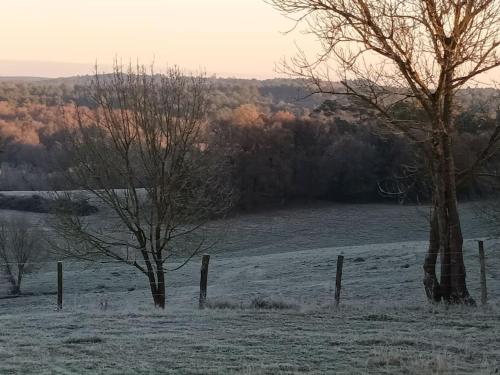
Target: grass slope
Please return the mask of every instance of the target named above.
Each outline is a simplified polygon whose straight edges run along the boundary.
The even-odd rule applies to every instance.
[[[494,374],[500,372],[500,260],[497,241],[486,241],[490,305],[486,308],[450,308],[431,306],[426,302],[423,290],[421,265],[425,251],[425,216],[413,207],[359,205],[276,211],[271,213],[251,215],[211,224],[212,233],[223,233],[224,242],[212,256],[209,274],[209,298],[212,306],[227,307],[197,311],[199,258],[177,272],[168,274],[167,311],[158,311],[152,308],[146,279],[132,268],[114,263],[89,266],[78,262],[65,262],[65,307],[63,312],[55,312],[55,263],[49,263],[26,279],[23,290],[36,295],[0,301],[0,374],[278,374],[321,373]],[[466,233],[465,256],[470,290],[474,296],[479,297],[479,269],[476,244],[472,237],[486,236],[486,229],[474,219],[472,210],[466,208],[464,225]],[[339,253],[345,256],[342,304],[336,309],[332,304],[336,260]],[[251,307],[256,299],[265,300],[280,309],[268,310]]]

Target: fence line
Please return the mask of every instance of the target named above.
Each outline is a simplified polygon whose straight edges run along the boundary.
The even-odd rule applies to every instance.
[[[136,262],[140,264],[145,263],[140,253],[138,252],[139,258],[132,260],[67,260],[73,257],[62,258],[65,264],[126,264],[132,265]],[[15,265],[22,264],[27,265],[34,264],[32,265],[41,264],[53,264],[58,261],[54,259],[55,260],[40,261],[16,262],[0,262],[0,266],[5,265]],[[444,263],[438,262],[441,255],[439,252],[438,257],[438,261],[436,265],[449,265],[455,263]],[[428,252],[423,253],[409,254],[408,253],[408,257],[413,256],[424,255],[428,254]],[[466,252],[449,252],[448,254],[466,254]],[[354,255],[348,258],[344,258],[349,261],[351,258],[356,259]],[[365,261],[355,262],[356,263],[362,263]],[[168,263],[178,263],[174,261]],[[151,260],[152,264],[156,261]],[[149,251],[148,254],[152,254]]]
[[[92,270],[92,265],[102,265],[106,264],[117,265],[127,264],[132,265],[130,260],[129,262],[117,260],[106,260],[86,261],[78,260],[80,261],[57,262],[57,269],[55,266],[53,271],[57,271],[57,280],[43,282],[44,285],[57,285],[57,305],[60,310],[62,307],[63,284],[62,271],[62,264],[71,266],[80,265],[84,265],[88,266],[88,270]],[[343,255],[339,255],[336,263],[337,269],[337,273],[335,281],[335,290],[334,299],[337,306],[340,302],[340,293],[342,282],[343,272],[343,266],[345,261],[350,261],[348,264],[348,272],[344,275],[349,275],[349,271],[360,266],[364,262],[355,262],[356,256],[354,255],[346,259]],[[480,277],[481,299],[482,304],[487,304],[486,279],[486,258],[484,252],[484,241],[478,241],[479,247],[480,271]],[[202,259],[202,264],[200,280],[200,288],[199,307],[203,308],[206,304],[208,284],[208,256],[204,255]],[[380,276],[382,270],[364,270],[361,277],[373,275]],[[41,261],[39,262],[29,262],[26,264],[56,264],[56,261]],[[156,285],[158,284],[141,279],[140,283],[146,286]],[[76,270],[66,271],[66,275],[74,275]],[[12,265],[20,263],[13,262],[8,263],[0,263],[0,266],[7,264]],[[334,269],[334,265],[328,264],[328,268]],[[84,272],[87,270],[78,270],[77,272]],[[439,269],[440,263],[438,263],[436,268]],[[452,263],[446,263],[442,265],[448,265]],[[167,269],[163,274],[167,274]],[[350,281],[346,284],[350,286]],[[461,277],[466,274],[460,274]],[[153,294],[156,295],[164,295],[162,294]],[[386,264],[390,262],[383,262]]]

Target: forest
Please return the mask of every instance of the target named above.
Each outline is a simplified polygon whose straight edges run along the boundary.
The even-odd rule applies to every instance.
[[[227,158],[238,207],[245,210],[305,201],[322,200],[337,202],[389,202],[412,203],[430,200],[430,191],[426,166],[417,148],[406,138],[380,131],[377,117],[362,103],[339,96],[308,96],[306,82],[291,79],[253,80],[210,78],[210,111],[205,131],[206,143]],[[65,154],[68,147],[67,136],[76,123],[75,116],[76,106],[83,108],[94,106],[86,93],[90,77],[76,77],[67,79],[20,81],[4,79],[0,81],[0,135],[2,142],[0,190],[44,190],[78,188],[67,184],[63,172],[69,168]],[[498,92],[491,89],[466,89],[459,93],[461,104],[459,112],[455,114],[457,134],[454,149],[458,171],[467,169],[487,141],[496,124],[496,100]],[[496,177],[492,177],[498,168],[499,158],[491,158],[482,173],[464,179],[459,188],[459,199],[470,200],[488,196],[496,191]],[[408,119],[418,115],[418,111],[410,108],[397,108],[398,115]]]

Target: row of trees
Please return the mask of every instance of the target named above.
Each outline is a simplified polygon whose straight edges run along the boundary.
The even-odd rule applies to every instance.
[[[325,114],[323,110],[309,116],[295,116],[287,112],[283,112],[267,115],[251,107],[234,111],[231,115],[212,124],[212,143],[230,158],[234,185],[239,197],[240,207],[250,208],[265,204],[277,204],[294,200],[310,200],[317,199],[346,202],[362,202],[395,199],[406,202],[422,202],[431,200],[431,186],[424,156],[416,146],[400,135],[390,134],[381,134],[378,130],[379,125],[372,113],[359,113],[350,108],[346,110],[337,109],[332,115]],[[478,152],[488,144],[489,136],[495,127],[495,119],[477,112],[472,117],[467,111],[457,119],[462,126],[454,132],[456,140],[453,151],[456,158],[457,168],[466,170]],[[458,194],[464,199],[478,198],[493,193],[495,189],[490,180],[473,178],[465,181],[459,187]],[[493,170],[498,164],[498,160],[493,158],[489,162]]]
[[[228,106],[213,112],[212,89],[207,95],[207,115],[209,122],[205,128],[204,142],[229,159],[229,168],[239,208],[252,209],[264,205],[282,204],[290,201],[319,199],[334,201],[364,202],[385,200],[393,198],[403,201],[429,201],[430,189],[422,156],[415,158],[417,147],[400,135],[381,134],[374,116],[366,107],[335,101],[327,101],[313,112],[300,114],[282,110],[274,111],[269,107],[253,104],[243,104],[232,109]],[[68,188],[64,170],[70,167],[68,153],[70,132],[79,125],[74,106],[52,107],[44,105],[16,106],[9,102],[0,102],[0,132],[4,140],[0,181],[0,190],[45,190]],[[468,107],[457,117],[454,152],[458,169],[466,169],[475,156],[488,141],[488,137],[495,125],[493,116],[480,108]],[[484,196],[493,192],[488,180],[468,179],[459,188],[459,195],[466,199]],[[396,183],[405,194],[383,194],[393,190]],[[408,115],[416,110],[407,107],[404,112]],[[489,160],[493,167],[497,160]]]

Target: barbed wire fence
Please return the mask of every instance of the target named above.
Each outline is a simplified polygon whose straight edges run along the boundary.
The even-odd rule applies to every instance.
[[[91,262],[71,259],[58,260],[55,258],[21,264],[0,262],[0,269],[4,269],[7,265],[17,267],[32,268],[31,272],[24,275],[19,293],[12,294],[9,281],[5,272],[0,271],[0,309],[8,309],[13,302],[21,304],[25,298],[35,299],[41,298],[56,310],[69,306],[97,305],[105,310],[108,306],[108,300],[126,298],[131,304],[135,298],[142,302],[150,303],[151,292],[147,278],[126,262],[102,258]],[[418,264],[416,255],[413,264],[410,253],[405,259],[408,263],[400,265],[400,273],[390,278],[380,281],[401,258],[386,256],[377,257],[379,266],[367,266],[362,269],[358,268],[368,259],[353,256],[349,254],[337,254],[332,250],[331,260],[327,263],[311,264],[310,268],[304,266],[301,270],[312,275],[319,270],[323,273],[328,270],[328,288],[318,287],[316,291],[305,287],[303,292],[323,301],[331,301],[332,305],[354,302],[369,297],[363,287],[370,280],[377,280],[379,289],[390,290],[398,284],[410,283],[413,288],[423,288],[421,278],[408,279],[405,275],[405,270]],[[207,257],[193,259],[189,268],[180,279],[169,280],[167,274],[167,290],[179,288],[186,294],[185,299],[194,307],[203,308],[210,297],[211,279],[216,284],[224,283],[219,274],[223,273],[225,265],[217,256],[212,258],[211,265],[215,266],[215,271],[209,270]],[[489,294],[498,297],[498,258],[495,248],[480,240],[475,254],[468,249],[467,275],[468,283],[474,290],[479,303],[483,305],[487,304]],[[258,287],[258,281],[250,279],[246,290],[256,294],[267,295],[266,290]],[[222,292],[232,296],[244,293],[239,290],[240,284],[234,284],[234,292],[229,284],[225,283]],[[285,288],[282,295],[287,296],[286,279],[281,277],[280,281]],[[289,272],[290,282],[294,277],[293,272]],[[243,283],[245,274],[237,278]],[[294,297],[302,291],[294,291]],[[237,269],[238,264],[231,266]],[[401,275],[400,281],[396,276]]]

